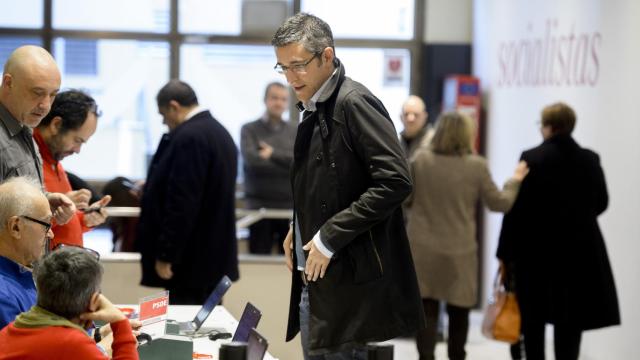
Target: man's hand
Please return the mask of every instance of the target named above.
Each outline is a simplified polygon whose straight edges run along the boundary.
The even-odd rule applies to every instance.
[[[91,198],[91,191],[87,189],[81,189],[79,190],[71,191],[65,194],[76,206],[79,209],[83,209],[89,206],[89,202]]]
[[[259,155],[261,159],[268,160],[272,156],[274,149],[273,147],[266,143],[262,141],[259,141],[259,148],[260,146]]]
[[[168,262],[164,262],[159,260],[156,260],[155,267],[156,272],[161,279],[168,280],[172,278],[173,276],[172,268],[172,264]]]
[[[142,322],[137,319],[129,319],[129,322],[131,326],[134,337],[140,334],[140,331],[139,331],[142,326]],[[99,330],[101,338],[104,340],[113,332],[110,326],[110,324],[106,324],[106,325],[100,327]]]
[[[98,201],[92,204],[88,209],[100,209],[96,211],[89,211],[85,212],[84,217],[84,225],[88,227],[94,227],[103,223],[104,223],[108,215],[104,208],[111,200],[111,195],[107,195]]]
[[[293,271],[293,240],[292,242],[293,234],[293,229],[291,225],[290,228],[283,242],[283,246],[286,263],[287,268],[291,271]]]
[[[91,321],[102,321],[107,323],[111,323],[126,319],[126,316],[106,298],[103,294],[98,294],[98,300],[97,309],[94,311],[87,312],[80,315],[80,320]]]
[[[331,259],[327,257],[323,254],[316,248],[315,244],[312,240],[307,243],[303,248],[303,250],[308,250],[309,254],[307,258],[305,269],[305,273],[308,281],[315,281],[319,278],[323,278],[326,270]]]
[[[57,224],[61,225],[65,224],[70,221],[73,216],[75,216],[76,208],[75,204],[65,195],[61,193],[47,193],[47,199],[54,217]]]

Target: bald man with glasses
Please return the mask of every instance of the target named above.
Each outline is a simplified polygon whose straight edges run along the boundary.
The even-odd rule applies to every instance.
[[[24,177],[14,177],[0,184],[0,328],[4,327],[13,320],[17,314],[29,310],[36,302],[36,289],[32,275],[32,264],[44,255],[46,241],[54,237],[51,229],[52,213],[47,199],[37,181]]]

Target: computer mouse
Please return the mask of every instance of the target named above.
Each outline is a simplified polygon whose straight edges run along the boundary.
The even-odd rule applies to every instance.
[[[138,343],[138,345],[143,345],[148,343],[152,341],[152,337],[148,334],[144,333],[141,333],[135,337]]]
[[[232,334],[227,332],[214,332],[208,335],[208,336],[210,340],[214,341],[220,339],[227,339],[232,337]]]

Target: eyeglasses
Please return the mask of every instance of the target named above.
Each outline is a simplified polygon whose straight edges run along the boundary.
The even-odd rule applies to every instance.
[[[316,53],[308,60],[304,62],[287,66],[280,64],[275,64],[274,69],[280,74],[285,74],[290,70],[294,72],[299,74],[306,73],[306,66],[322,53]]]
[[[98,262],[100,258],[100,254],[96,251],[92,249],[76,245],[71,245],[60,243],[55,246],[52,251],[55,251],[59,249],[66,248],[76,248],[81,249],[85,251],[95,258]]]
[[[22,215],[19,217],[22,217],[26,219],[39,224],[45,227],[45,233],[49,233],[47,232],[51,229],[52,225],[51,223],[48,223],[41,220],[36,219],[26,215]]]

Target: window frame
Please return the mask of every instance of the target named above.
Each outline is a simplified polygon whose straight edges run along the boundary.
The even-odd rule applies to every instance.
[[[251,45],[262,45],[269,44],[271,40],[271,35],[242,35],[235,36],[180,33],[178,23],[179,0],[169,0],[169,33],[118,31],[76,30],[54,29],[52,25],[53,9],[53,0],[43,0],[43,26],[39,28],[22,28],[0,27],[0,36],[19,36],[40,37],[44,48],[52,52],[54,38],[60,38],[101,40],[105,39],[124,40],[157,41],[169,43],[169,78],[179,78],[181,57],[180,50],[182,44]],[[414,0],[414,37],[409,40],[342,38],[335,39],[335,47],[368,48],[395,49],[409,49],[411,66],[410,68],[409,91],[412,95],[424,92],[419,77],[420,69],[422,65],[422,48],[424,40],[425,0]],[[291,15],[299,12],[301,8],[301,0],[289,0]],[[291,100],[290,109],[290,114],[296,114],[295,102]],[[293,116],[291,120],[295,121],[297,117]],[[292,91],[291,98],[296,98]],[[264,71],[272,71],[270,68]]]

